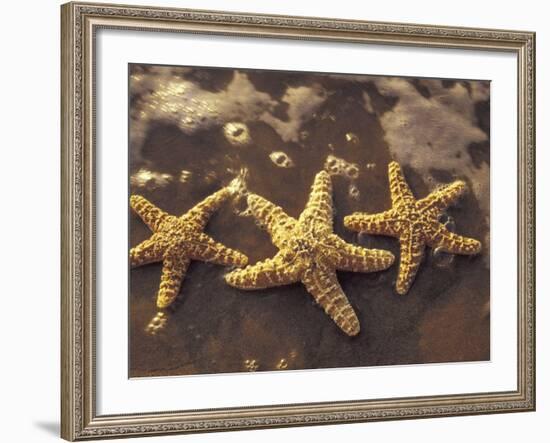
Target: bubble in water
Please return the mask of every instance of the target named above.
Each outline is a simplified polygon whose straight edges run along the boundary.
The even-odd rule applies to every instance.
[[[288,361],[284,358],[283,358],[277,363],[276,368],[279,370],[284,370],[288,368]]]
[[[434,265],[440,268],[447,268],[451,266],[454,261],[454,254],[446,253],[442,248],[438,247],[432,251],[432,256],[434,260]]]
[[[292,159],[285,152],[279,151],[275,151],[269,154],[269,156],[271,160],[276,166],[284,168],[290,168],[295,166],[295,165]]]
[[[445,228],[452,232],[455,231],[455,227],[456,227],[454,218],[448,215],[449,214],[444,214],[439,218],[439,222],[443,224]]]
[[[450,220],[445,223],[445,227],[450,231],[454,232],[456,228],[455,222],[454,219],[451,218]]]
[[[331,155],[329,155],[325,163],[325,169],[330,173],[335,175],[339,173],[340,172],[339,163],[337,158]]]
[[[244,366],[247,371],[251,372],[255,372],[259,367],[259,363],[257,360],[253,359],[246,359],[244,362]]]
[[[246,182],[248,176],[248,172],[247,168],[243,168],[239,170],[239,171],[236,177],[229,183],[228,188],[233,195],[238,198],[244,198],[248,193]],[[227,172],[233,172],[235,171],[229,170]]]
[[[324,169],[331,175],[340,175],[346,177],[351,180],[357,179],[359,175],[359,168],[357,164],[348,162],[343,159],[330,154],[328,155],[324,165]]]
[[[249,193],[246,182],[248,176],[248,172],[247,168],[241,168],[236,177],[229,183],[228,188],[232,194],[232,198],[233,202],[232,207],[233,213],[238,216],[248,216],[252,214],[248,206],[247,201],[247,197]],[[228,170],[228,172],[235,173],[231,170]]]
[[[376,163],[368,163],[365,165],[367,170],[371,170],[375,168],[376,168]]]
[[[184,184],[189,182],[191,178],[192,173],[191,172],[186,170],[183,170],[180,172],[179,181]]]
[[[241,147],[248,145],[252,142],[252,139],[247,125],[243,123],[235,122],[229,122],[224,125],[223,129],[225,137],[230,144],[234,146]]]
[[[355,133],[349,132],[345,134],[345,138],[348,143],[352,145],[358,145],[360,140],[359,139],[359,138]]]
[[[350,184],[348,188],[348,194],[352,199],[357,200],[360,198],[360,192],[356,185],[352,184]]]
[[[359,169],[357,165],[355,164],[349,164],[346,166],[345,173],[348,177],[355,179],[358,178],[359,174]]]
[[[146,327],[145,332],[153,336],[155,335],[164,328],[168,320],[167,316],[165,312],[159,311]]]

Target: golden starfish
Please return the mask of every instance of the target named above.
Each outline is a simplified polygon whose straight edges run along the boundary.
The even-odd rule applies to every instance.
[[[333,233],[332,184],[328,173],[320,171],[315,178],[308,203],[298,220],[286,214],[283,209],[255,194],[248,195],[248,204],[255,218],[264,224],[271,237],[273,244],[280,250],[275,256],[225,275],[225,279],[232,286],[243,289],[260,289],[302,282],[315,300],[343,331],[350,336],[358,334],[360,329],[359,322],[355,313],[338,282],[336,274],[337,269],[356,272],[372,272],[388,268],[394,262],[394,257],[390,252],[381,250],[370,250],[349,244]]]
[[[392,209],[377,214],[355,213],[344,218],[344,224],[347,228],[357,231],[396,237],[400,242],[400,262],[396,288],[398,294],[406,294],[413,282],[423,257],[424,249],[426,245],[449,253],[469,255],[478,253],[481,249],[481,243],[476,240],[458,235],[448,230],[439,220],[445,209],[456,202],[465,189],[465,183],[461,181],[456,181],[436,190],[421,200],[416,200],[404,177],[403,173],[398,163],[394,161],[388,165]]]
[[[151,237],[130,250],[130,265],[134,267],[155,262],[163,262],[161,282],[157,297],[157,308],[166,308],[173,302],[178,294],[188,266],[191,260],[199,260],[216,264],[244,266],[248,261],[246,256],[217,242],[203,232],[210,217],[232,193],[228,188],[223,188],[205,199],[180,217],[170,215],[158,208],[141,196],[135,195],[130,196],[130,205],[143,221],[154,232]]]

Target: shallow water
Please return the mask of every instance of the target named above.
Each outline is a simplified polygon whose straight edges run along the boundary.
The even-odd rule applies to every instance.
[[[131,377],[384,365],[489,360],[489,314],[488,223],[489,192],[468,192],[457,205],[447,211],[455,232],[484,241],[484,251],[476,257],[452,256],[427,248],[425,258],[409,293],[400,297],[394,290],[399,252],[397,239],[353,233],[342,226],[343,217],[355,211],[378,212],[390,208],[386,165],[400,153],[387,145],[382,117],[396,107],[400,99],[380,92],[375,78],[241,70],[256,92],[267,104],[258,104],[254,115],[216,103],[215,95],[230,90],[235,71],[222,69],[152,67],[132,65],[132,73],[142,84],[130,79],[131,106],[130,132],[144,135],[132,138],[130,149],[130,192],[142,195],[167,212],[178,216],[246,170],[246,188],[280,205],[291,216],[298,217],[306,203],[314,175],[325,167],[328,158],[340,160],[327,166],[333,173],[334,231],[346,240],[364,246],[388,249],[396,255],[396,264],[386,271],[370,274],[338,272],[339,282],[358,316],[362,328],[358,337],[348,338],[316,304],[301,284],[256,291],[242,291],[226,285],[222,277],[230,269],[202,262],[191,262],[176,303],[159,317],[154,303],[160,280],[161,264],[152,264],[130,270],[130,350],[129,373]],[[428,194],[437,184],[463,178],[472,190],[484,188],[475,182],[489,166],[489,109],[487,97],[476,101],[472,92],[482,83],[406,79],[418,92],[419,105],[431,105],[430,86],[438,86],[438,99],[462,84],[472,97],[470,105],[463,96],[459,107],[453,95],[440,102],[458,115],[472,109],[469,122],[488,137],[486,142],[468,143],[460,163],[450,161],[446,170],[439,161],[426,169],[416,161],[402,164],[407,180],[418,199]],[[228,202],[211,219],[205,231],[213,238],[248,255],[250,263],[272,256],[277,250],[266,233],[244,211],[243,201],[234,205]],[[174,76],[193,85],[193,94],[186,109],[171,109],[171,114],[150,111],[146,104],[159,84]],[[147,227],[129,210],[130,233],[129,248],[151,236]],[[202,122],[190,128],[177,123],[193,110],[193,103],[205,111]],[[245,123],[249,133],[231,132],[223,126],[230,122]],[[293,165],[284,167],[273,160],[273,152],[286,154]],[[419,151],[424,166],[430,162],[425,149]],[[236,143],[231,134],[239,136],[243,143]],[[300,105],[300,97],[311,106]]]

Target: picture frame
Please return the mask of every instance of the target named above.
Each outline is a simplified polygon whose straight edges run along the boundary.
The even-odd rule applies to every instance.
[[[61,122],[62,157],[61,198],[62,276],[61,321],[61,436],[70,441],[90,439],[328,424],[529,411],[535,411],[535,36],[532,32],[373,22],[334,19],[280,16],[72,2],[61,6],[62,37],[61,42],[62,107]],[[97,213],[101,205],[96,196],[96,189],[105,178],[105,172],[98,169],[97,88],[98,32],[102,30],[113,30],[120,33],[140,33],[169,35],[208,36],[290,42],[318,42],[335,44],[376,45],[382,51],[393,47],[420,48],[427,50],[465,50],[512,54],[517,68],[517,152],[517,213],[510,217],[517,220],[517,289],[509,288],[517,307],[516,322],[507,326],[517,328],[515,389],[422,395],[311,401],[224,407],[207,406],[182,410],[167,409],[142,412],[131,410],[105,414],[99,413],[98,380],[98,329],[99,325],[97,292],[98,250],[102,247],[97,229]],[[110,147],[124,152],[125,147]]]

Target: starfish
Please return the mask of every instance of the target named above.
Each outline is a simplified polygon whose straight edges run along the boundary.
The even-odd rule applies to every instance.
[[[228,188],[223,188],[202,201],[180,217],[170,215],[155,206],[143,197],[138,195],[131,195],[130,200],[130,206],[141,218],[153,233],[151,237],[130,250],[130,266],[135,267],[156,262],[163,262],[160,287],[157,296],[157,307],[162,309],[167,307],[174,301],[178,294],[188,266],[191,260],[198,260],[223,265],[245,266],[249,259],[243,254],[219,243],[203,232],[210,217],[232,193]]]
[[[396,287],[397,293],[402,295],[407,293],[415,278],[423,257],[425,246],[437,248],[448,253],[470,255],[479,253],[481,249],[481,243],[477,240],[458,235],[448,230],[439,220],[444,211],[451,205],[455,203],[464,191],[466,186],[464,182],[459,180],[444,186],[436,190],[423,199],[416,200],[404,177],[403,173],[399,164],[393,160],[388,167],[392,209],[377,214],[355,213],[344,218],[344,225],[348,228],[356,231],[395,237],[399,239],[400,245],[400,262]]]
[[[238,270],[226,274],[225,279],[232,286],[246,290],[261,289],[302,282],[314,299],[343,331],[350,336],[357,335],[361,329],[355,313],[337,280],[336,270],[359,272],[371,272],[386,269],[393,263],[394,257],[390,252],[381,250],[371,250],[349,244],[333,233],[332,184],[328,173],[322,170],[315,177],[308,203],[298,220],[286,214],[282,208],[255,194],[249,194],[247,198],[248,204],[254,217],[264,224],[274,245],[280,250],[275,256]]]

